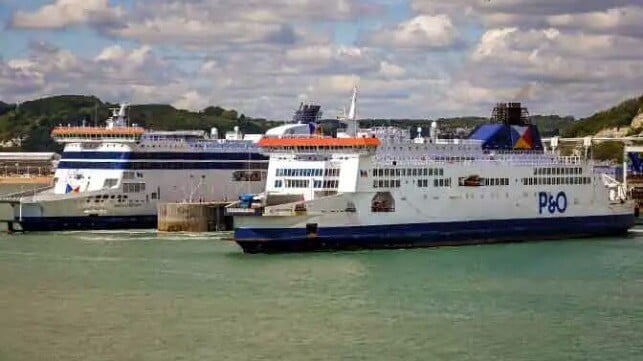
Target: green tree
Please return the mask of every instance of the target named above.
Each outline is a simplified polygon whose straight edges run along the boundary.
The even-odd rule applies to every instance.
[[[235,120],[237,119],[238,114],[236,110],[225,110],[221,115],[221,117],[226,119]]]
[[[221,114],[226,110],[218,106],[208,106],[202,111],[205,115],[216,116],[221,116]]]
[[[623,162],[623,145],[621,142],[613,141],[607,141],[592,145],[592,154],[593,158],[597,160],[608,161],[615,161],[619,163]]]

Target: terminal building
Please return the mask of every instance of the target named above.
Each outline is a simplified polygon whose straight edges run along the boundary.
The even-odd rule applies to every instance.
[[[59,154],[52,152],[0,152],[0,177],[48,177],[53,176],[57,165],[60,158]]]

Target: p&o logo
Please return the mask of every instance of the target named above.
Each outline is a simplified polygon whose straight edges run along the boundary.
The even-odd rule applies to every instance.
[[[547,210],[550,214],[561,213],[561,214],[565,212],[567,207],[567,198],[565,192],[560,191],[555,197],[552,193],[546,192],[539,192],[539,214],[543,214],[543,210]]]

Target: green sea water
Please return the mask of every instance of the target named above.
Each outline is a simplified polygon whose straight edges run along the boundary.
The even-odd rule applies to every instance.
[[[0,360],[427,360],[643,360],[643,233],[634,232],[624,239],[602,239],[421,249],[278,255],[244,255],[235,244],[221,240],[221,235],[158,234],[154,231],[118,232],[73,232],[11,235],[0,234]]]

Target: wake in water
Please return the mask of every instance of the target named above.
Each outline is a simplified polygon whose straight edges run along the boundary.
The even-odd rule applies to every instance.
[[[61,232],[61,234],[75,235],[77,239],[84,241],[96,242],[115,241],[123,242],[154,241],[174,241],[197,240],[223,240],[231,238],[231,232],[218,232],[186,233],[181,232],[171,233],[159,232],[151,228],[150,230],[107,230],[85,231],[69,231]]]

